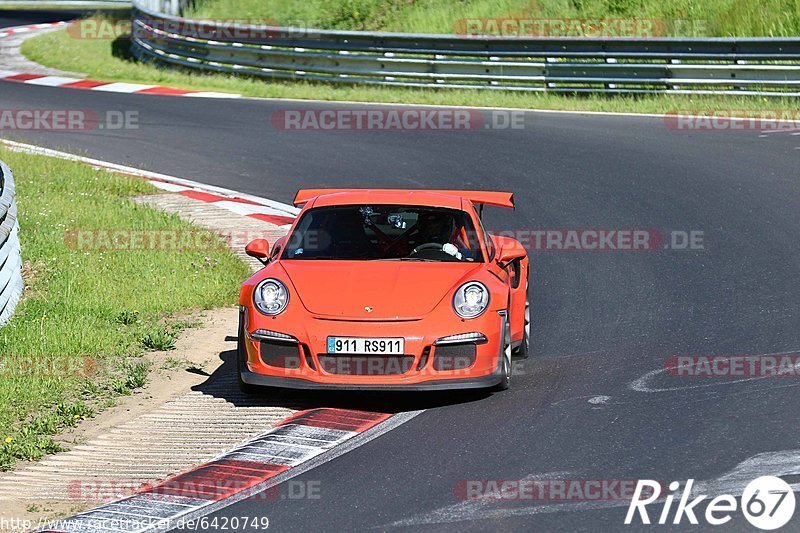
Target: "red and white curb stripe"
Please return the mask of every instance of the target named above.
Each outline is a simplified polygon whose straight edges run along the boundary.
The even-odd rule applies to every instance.
[[[195,91],[155,85],[115,82],[108,82],[68,77],[23,73],[11,71],[0,71],[0,81],[18,82],[33,85],[90,90],[104,92],[139,94],[148,94],[205,98],[241,98],[239,94],[204,91]]]
[[[88,90],[104,92],[177,96],[204,98],[241,98],[241,94],[206,91],[189,90],[157,85],[119,82],[110,82],[60,76],[54,76],[21,72],[4,70],[0,70],[0,80],[34,85]],[[9,28],[0,31],[0,39],[14,35],[63,26],[67,26],[70,22],[56,22]]]
[[[299,412],[283,421],[274,428],[205,464],[131,496],[50,524],[40,533],[74,533],[106,531],[137,533],[159,530],[163,531],[180,526],[259,493],[367,442],[416,416],[419,411],[393,415],[363,411],[327,408],[321,408]]]
[[[43,23],[31,25],[20,26],[0,29],[0,38],[6,37],[11,35],[25,33],[40,30],[53,28],[61,26],[66,26],[69,22],[55,22],[51,23]]]
[[[92,167],[128,176],[146,179],[157,188],[178,194],[222,208],[240,215],[271,223],[283,227],[291,225],[299,212],[297,207],[256,196],[241,193],[228,189],[204,184],[190,180],[116,164],[14,141],[0,139],[0,143],[10,150],[37,155],[42,155],[79,162]]]

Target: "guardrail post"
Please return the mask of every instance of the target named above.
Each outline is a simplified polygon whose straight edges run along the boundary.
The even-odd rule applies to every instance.
[[[19,228],[17,217],[17,207],[15,201],[15,186],[12,172],[6,164],[0,161],[0,326],[8,322],[15,309],[23,290],[21,250],[18,236]]]

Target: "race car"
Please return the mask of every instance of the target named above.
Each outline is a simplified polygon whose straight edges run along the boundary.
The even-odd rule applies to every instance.
[[[513,194],[505,192],[444,190],[320,189],[299,191],[293,203],[302,208],[287,235],[271,245],[262,238],[248,243],[245,253],[260,260],[265,266],[241,286],[237,357],[240,389],[246,393],[263,393],[265,388],[372,390],[430,390],[476,388],[507,389],[512,375],[512,358],[526,358],[530,352],[529,259],[523,246],[513,238],[486,233],[480,219],[485,205],[514,208]]]

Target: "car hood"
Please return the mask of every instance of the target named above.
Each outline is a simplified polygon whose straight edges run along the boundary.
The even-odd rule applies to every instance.
[[[292,285],[295,293],[309,312],[331,318],[369,320],[414,319],[430,313],[461,281],[466,281],[483,266],[479,263],[384,261],[355,261],[300,260],[280,262]]]

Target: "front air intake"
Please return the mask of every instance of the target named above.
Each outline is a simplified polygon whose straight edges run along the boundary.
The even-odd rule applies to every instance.
[[[298,344],[295,342],[273,339],[268,340],[263,340],[259,343],[260,347],[260,353],[263,363],[269,366],[290,369],[295,369],[300,368],[301,355]]]

